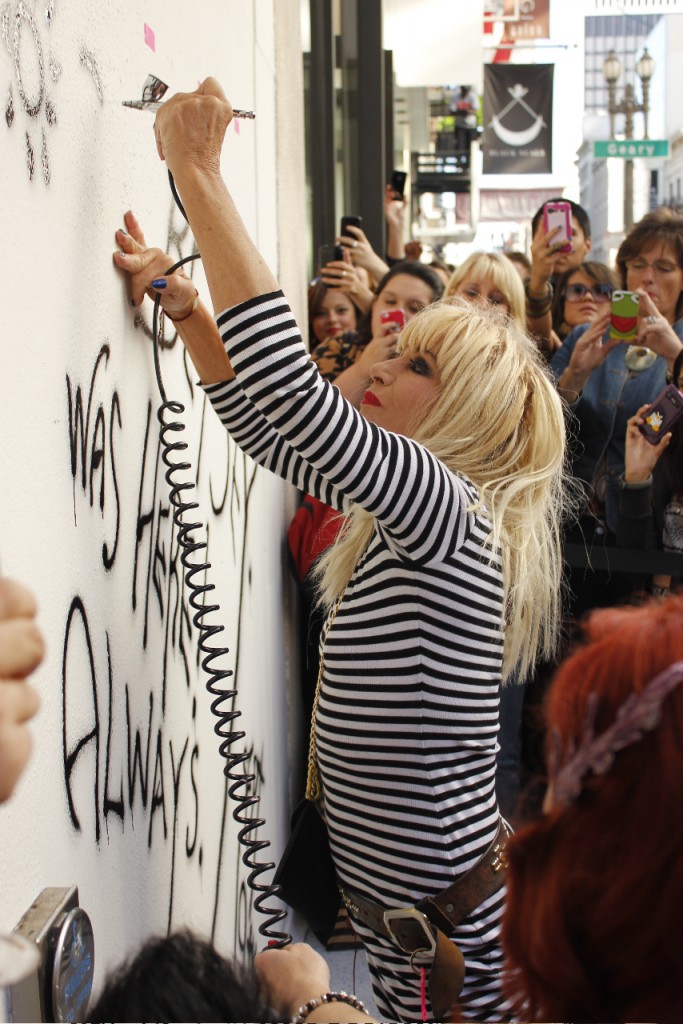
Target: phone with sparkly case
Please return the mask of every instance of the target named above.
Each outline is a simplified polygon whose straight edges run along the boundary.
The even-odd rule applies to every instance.
[[[672,384],[668,384],[657,397],[648,410],[643,424],[639,426],[639,430],[650,444],[655,445],[659,443],[683,414],[683,394]]]

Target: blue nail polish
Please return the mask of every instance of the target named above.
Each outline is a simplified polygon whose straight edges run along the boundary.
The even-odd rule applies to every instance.
[[[167,284],[166,280],[162,279],[157,279],[152,282],[152,287],[160,290],[166,288]]]

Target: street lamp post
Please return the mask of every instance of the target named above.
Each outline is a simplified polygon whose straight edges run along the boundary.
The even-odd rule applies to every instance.
[[[634,125],[633,114],[638,113],[644,114],[644,127],[643,138],[648,139],[649,87],[655,65],[646,48],[636,66],[636,71],[641,81],[642,103],[637,103],[632,83],[625,84],[622,100],[616,101],[616,87],[622,71],[621,63],[614,50],[610,51],[603,65],[603,75],[608,85],[608,107],[610,119],[610,137],[615,138],[615,115],[621,114],[625,116],[624,135],[627,140],[634,139]],[[633,159],[626,159],[624,167],[624,230],[628,231],[633,224]]]

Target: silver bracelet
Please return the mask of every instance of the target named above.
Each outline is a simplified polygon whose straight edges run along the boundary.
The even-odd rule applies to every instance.
[[[347,1004],[358,1011],[367,1015],[368,1012],[362,1001],[354,995],[339,990],[339,992],[327,992],[316,998],[310,1000],[298,1009],[296,1015],[291,1018],[290,1024],[303,1024],[307,1017],[316,1009],[325,1003],[338,1002],[342,1002]]]

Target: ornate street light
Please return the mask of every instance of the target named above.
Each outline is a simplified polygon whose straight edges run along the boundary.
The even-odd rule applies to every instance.
[[[616,87],[622,72],[621,62],[614,51],[610,51],[603,64],[603,76],[608,86],[608,107],[610,119],[610,136],[615,137],[615,114],[625,115],[624,135],[627,140],[633,139],[633,115],[638,112],[644,114],[644,139],[648,139],[649,84],[655,68],[655,63],[646,48],[635,67],[641,82],[642,103],[636,102],[633,85],[629,82],[625,85],[622,99],[617,103],[616,96]],[[624,229],[628,230],[633,225],[633,161],[626,158],[624,169]]]

